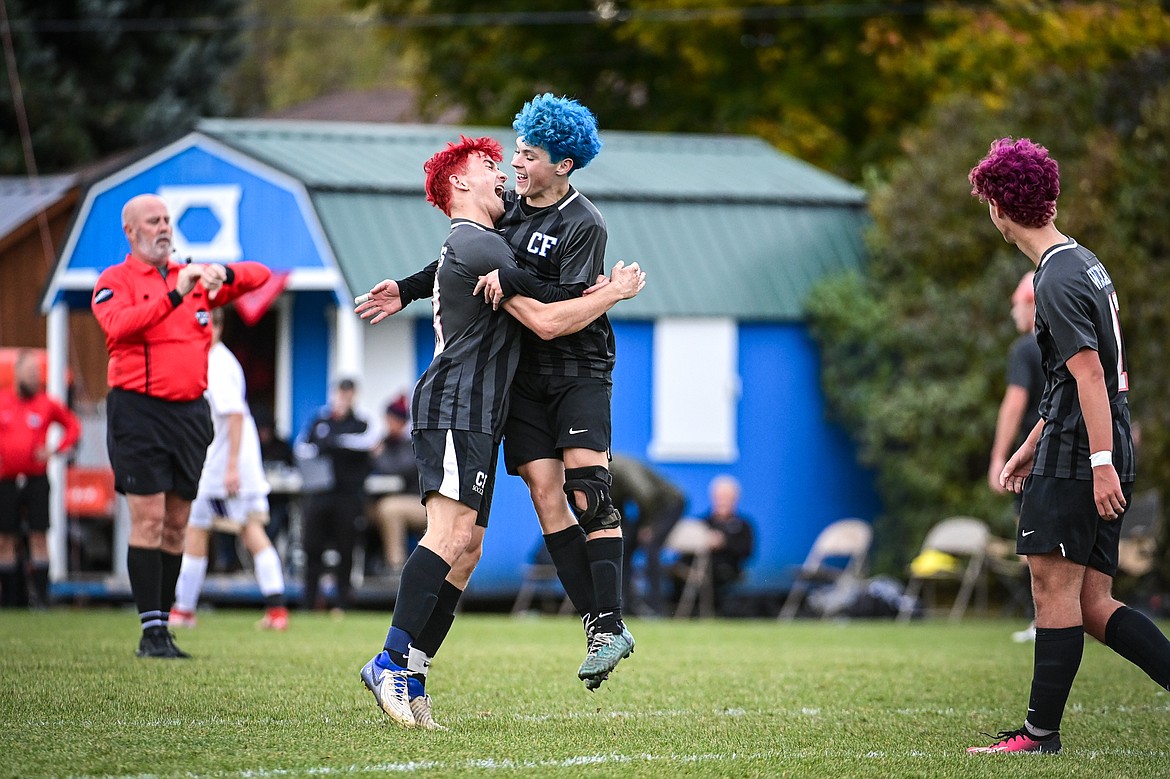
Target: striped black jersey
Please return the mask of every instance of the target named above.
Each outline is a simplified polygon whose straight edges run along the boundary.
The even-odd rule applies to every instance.
[[[480,276],[499,268],[515,268],[513,251],[495,230],[465,219],[453,219],[450,231],[436,263],[431,297],[435,338],[435,356],[415,387],[412,406],[415,429],[463,430],[491,434],[497,439],[501,438],[507,410],[507,397],[519,359],[521,326],[502,309],[495,310],[472,292]]]
[[[505,213],[496,226],[513,249],[519,269],[514,271],[501,271],[500,278],[505,295],[520,294],[546,302],[578,297],[603,274],[607,234],[604,219],[594,205],[572,186],[566,195],[553,205],[534,209],[513,191],[504,192]],[[614,367],[615,349],[613,332],[607,316],[603,315],[578,332],[547,341],[524,329],[521,371],[553,376],[609,378]]]
[[[1067,366],[1067,360],[1085,348],[1095,350],[1100,358],[1111,408],[1113,432],[1113,462],[1122,483],[1135,480],[1135,462],[1127,399],[1129,387],[1125,351],[1119,320],[1117,295],[1107,270],[1093,253],[1071,239],[1045,250],[1034,278],[1036,305],[1036,334],[1045,370],[1045,388],[1039,409],[1045,423],[1035,456],[1033,472],[1038,475],[1092,480],[1088,435],[1079,400],[1076,382]]]

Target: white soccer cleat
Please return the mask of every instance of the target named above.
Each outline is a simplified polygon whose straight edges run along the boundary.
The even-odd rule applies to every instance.
[[[407,671],[396,667],[392,669],[383,668],[375,663],[376,657],[363,666],[360,673],[362,681],[374,696],[380,708],[397,724],[406,728],[418,727],[412,708],[408,691],[408,683],[409,675]]]
[[[447,730],[448,728],[440,724],[434,720],[431,711],[431,697],[428,695],[422,695],[410,699],[410,705],[417,727],[428,730]]]

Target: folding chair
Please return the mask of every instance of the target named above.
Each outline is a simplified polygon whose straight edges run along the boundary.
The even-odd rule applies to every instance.
[[[780,613],[780,619],[789,620],[794,618],[810,587],[815,584],[826,584],[835,588],[848,586],[861,578],[872,540],[872,527],[862,519],[850,518],[838,520],[825,527],[818,535],[804,562],[797,573]],[[831,616],[827,611],[822,617]]]
[[[688,616],[697,610],[700,617],[714,616],[714,588],[710,560],[710,527],[704,520],[684,517],[676,523],[663,543],[663,549],[691,558],[675,613],[675,617]]]
[[[511,610],[513,617],[527,613],[539,593],[546,601],[550,596],[561,600],[557,614],[568,614],[573,612],[573,605],[564,591],[551,558],[542,539],[533,548],[530,560],[523,568],[521,585]]]
[[[980,597],[985,609],[987,594],[987,583],[984,574],[990,530],[986,522],[972,517],[958,516],[944,519],[930,529],[922,545],[922,552],[941,552],[954,558],[956,565],[953,570],[941,570],[921,575],[911,573],[905,594],[906,598],[897,620],[905,623],[912,616],[913,606],[924,585],[928,585],[932,596],[937,582],[959,582],[959,589],[950,612],[950,620],[955,621],[962,617],[976,588],[980,587]]]

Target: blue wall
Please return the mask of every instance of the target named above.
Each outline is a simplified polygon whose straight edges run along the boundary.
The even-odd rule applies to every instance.
[[[739,369],[743,390],[738,411],[739,461],[730,464],[662,463],[656,466],[688,493],[688,513],[699,515],[708,509],[707,486],[713,476],[729,472],[744,484],[742,511],[756,522],[757,544],[745,588],[783,591],[791,580],[791,567],[802,562],[818,532],[833,520],[854,516],[870,520],[880,511],[871,475],[856,463],[854,449],[845,432],[825,419],[816,347],[801,324],[747,323],[739,325]],[[472,580],[469,592],[483,596],[515,592],[520,580],[520,570],[541,534],[523,481],[506,475],[501,462],[483,559]],[[613,401],[614,450],[644,459],[651,439],[653,323],[620,321],[614,323],[618,354]],[[420,374],[433,353],[433,334],[429,320],[420,320],[415,331]]]

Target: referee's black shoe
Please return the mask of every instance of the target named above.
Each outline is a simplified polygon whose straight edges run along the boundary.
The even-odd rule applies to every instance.
[[[190,655],[182,651],[174,644],[172,636],[165,627],[159,626],[148,628],[143,632],[136,655],[145,658],[189,658]]]

